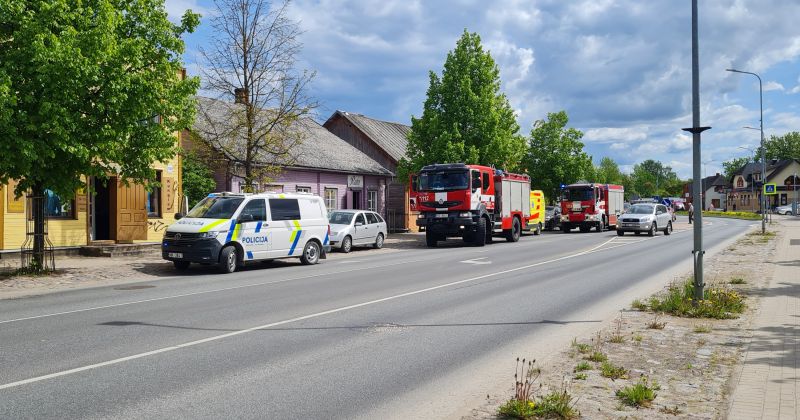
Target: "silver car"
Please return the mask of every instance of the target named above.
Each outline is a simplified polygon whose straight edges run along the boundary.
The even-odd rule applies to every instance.
[[[625,232],[633,232],[638,235],[642,232],[647,232],[649,236],[654,236],[656,231],[661,230],[667,235],[671,234],[673,229],[672,222],[672,216],[665,205],[652,203],[641,203],[632,205],[628,210],[619,217],[620,220],[617,226],[617,235],[623,236]]]
[[[792,204],[788,204],[790,205],[786,205],[780,206],[775,208],[775,212],[778,214],[785,215],[792,215]]]
[[[331,247],[340,249],[343,252],[348,253],[352,250],[353,246],[371,246],[377,249],[382,248],[387,234],[387,225],[384,219],[377,213],[371,211],[359,210],[336,210],[329,213],[329,220],[331,232]]]

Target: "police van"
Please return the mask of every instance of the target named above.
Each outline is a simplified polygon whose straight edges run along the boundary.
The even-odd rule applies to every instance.
[[[268,193],[254,194],[217,193],[208,195],[185,215],[176,214],[177,221],[166,229],[162,243],[162,258],[173,262],[177,270],[186,270],[191,263],[217,264],[223,273],[231,273],[247,262],[254,261],[296,257],[304,264],[315,264],[330,251],[330,229],[325,205],[321,197],[307,193],[287,194]]]

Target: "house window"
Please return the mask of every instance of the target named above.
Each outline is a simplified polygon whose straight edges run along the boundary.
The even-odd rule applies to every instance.
[[[146,192],[146,209],[148,217],[157,218],[161,217],[161,186],[152,186],[150,190]],[[155,181],[160,184],[161,180],[161,171],[156,171],[156,177]]]
[[[737,188],[742,188],[744,187],[744,183],[742,178],[738,178],[737,181]]]
[[[63,219],[73,218],[73,214],[74,206],[72,201],[63,199],[52,191],[53,190],[45,189],[44,195],[46,199],[45,210],[45,216],[49,218],[65,218]]]
[[[377,211],[377,191],[368,191],[367,204],[367,209],[371,211]]]
[[[759,173],[753,173],[754,180],[756,181],[760,181],[761,179],[761,174]]]
[[[338,208],[337,204],[338,200],[338,190],[335,188],[325,188],[324,193],[324,197],[326,208],[330,211],[339,209]]]
[[[239,192],[242,193],[250,192],[251,193],[256,193],[260,191],[259,188],[259,184],[255,182],[252,183],[252,191],[245,191],[247,190],[246,185],[244,181],[242,181],[239,185]]]
[[[311,193],[311,187],[299,186],[296,187],[296,192],[299,193]]]
[[[263,186],[262,192],[279,193],[283,193],[284,190],[283,185],[272,184],[268,184]]]

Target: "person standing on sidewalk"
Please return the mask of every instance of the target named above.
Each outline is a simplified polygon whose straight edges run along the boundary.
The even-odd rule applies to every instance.
[[[694,212],[694,208],[692,203],[689,203],[688,212],[689,224],[692,224],[693,220]]]

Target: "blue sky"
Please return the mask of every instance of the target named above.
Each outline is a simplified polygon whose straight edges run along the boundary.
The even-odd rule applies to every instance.
[[[689,0],[495,0],[294,0],[289,11],[303,29],[302,67],[318,72],[310,93],[322,102],[317,118],[322,122],[336,109],[360,113],[375,118],[410,124],[410,115],[420,116],[428,81],[428,70],[440,72],[446,55],[465,28],[480,35],[500,67],[503,89],[517,113],[522,133],[527,134],[535,121],[562,109],[570,115],[570,125],[583,131],[586,148],[597,163],[604,156],[612,157],[626,170],[644,159],[657,159],[671,166],[682,177],[691,177],[691,137],[679,129],[691,126],[691,29]],[[710,175],[721,170],[721,161],[751,154],[739,147],[755,147],[759,141],[759,132],[741,128],[745,126],[759,127],[759,107],[757,78],[724,71],[729,67],[759,73],[764,81],[764,124],[766,136],[800,130],[800,67],[800,34],[797,30],[800,2],[775,0],[704,0],[700,2],[701,124],[714,127],[703,135],[704,172]],[[202,64],[196,49],[210,37],[208,19],[213,3],[209,0],[166,0],[166,6],[171,18],[176,19],[188,8],[205,15],[200,29],[186,38],[188,48],[185,58],[190,73],[197,75]]]

